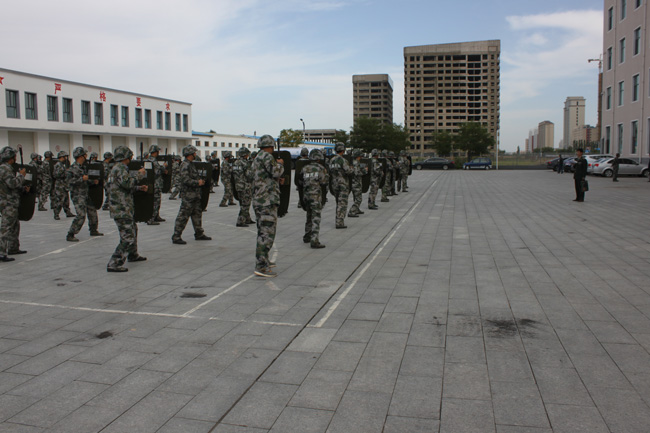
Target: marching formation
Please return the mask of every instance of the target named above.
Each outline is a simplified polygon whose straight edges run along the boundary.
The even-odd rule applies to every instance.
[[[107,264],[107,272],[126,272],[125,262],[137,262],[147,260],[137,252],[137,222],[156,225],[166,221],[160,215],[162,193],[170,193],[169,199],[174,201],[179,194],[181,201],[171,237],[172,244],[186,245],[181,235],[191,219],[196,241],[210,241],[202,226],[202,214],[206,209],[210,194],[221,179],[225,192],[219,206],[226,207],[239,203],[239,211],[235,223],[236,228],[257,224],[254,274],[264,277],[273,277],[275,264],[269,257],[275,238],[278,218],[286,214],[290,197],[291,161],[288,152],[275,151],[276,141],[268,134],[257,140],[258,151],[251,154],[247,148],[238,149],[235,159],[231,152],[225,151],[220,162],[215,152],[207,162],[201,162],[195,146],[189,145],[182,149],[183,161],[178,157],[161,153],[159,145],[152,144],[145,155],[142,143],[138,159],[128,147],[122,146],[103,154],[103,161],[98,160],[99,155],[93,152],[89,156],[83,147],[76,147],[72,154],[74,162],[70,165],[68,152],[60,151],[55,157],[49,150],[42,156],[32,152],[29,164],[23,164],[20,146],[21,163],[17,164],[17,152],[9,146],[0,150],[0,211],[2,219],[0,230],[0,261],[7,262],[15,260],[10,255],[27,253],[19,248],[20,221],[30,221],[38,201],[38,211],[45,211],[48,199],[55,220],[59,220],[61,211],[73,219],[65,239],[69,242],[79,242],[77,236],[87,219],[90,236],[104,236],[99,230],[98,210],[109,211],[119,231],[119,243]],[[411,170],[410,159],[404,150],[396,158],[394,153],[373,149],[367,157],[357,148],[346,154],[345,146],[339,144],[334,147],[335,155],[327,160],[322,150],[303,148],[295,164],[294,183],[299,194],[298,207],[307,213],[303,241],[315,249],[326,248],[320,239],[321,214],[329,191],[335,202],[335,229],[347,229],[345,218],[359,218],[362,214],[363,193],[368,193],[368,209],[377,210],[376,197],[381,188],[381,202],[387,202],[389,196],[408,191],[408,176]],[[70,210],[70,198],[74,206],[76,214]],[[250,208],[252,204],[255,220],[251,219]]]

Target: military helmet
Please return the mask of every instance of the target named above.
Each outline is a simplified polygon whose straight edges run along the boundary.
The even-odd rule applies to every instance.
[[[73,152],[73,156],[75,159],[82,156],[86,156],[87,154],[86,150],[82,147],[76,147]]]
[[[0,159],[4,162],[9,160],[15,157],[16,155],[16,151],[12,148],[8,146],[5,146],[0,152]]]
[[[361,155],[361,150],[359,149],[354,149],[352,152],[352,157],[355,158],[360,157]]]
[[[45,152],[44,155],[45,158],[52,157],[53,157],[53,153],[49,150]]]
[[[184,157],[186,157],[190,155],[195,154],[197,153],[197,149],[195,146],[191,145],[187,145],[182,149],[182,153]]]
[[[388,156],[388,151],[386,149],[382,149],[384,150],[381,150],[381,155],[384,157]]]
[[[371,156],[377,156],[379,155],[379,151],[376,149],[372,149],[371,152]]]
[[[91,152],[89,158],[92,159],[94,158],[97,159],[99,155],[98,154],[97,152]]]
[[[323,154],[321,150],[319,149],[312,149],[309,154],[309,159],[314,161],[323,160]]]
[[[216,151],[212,151],[211,154],[212,157],[218,156],[218,152],[215,150]]]
[[[275,146],[275,141],[270,135],[266,134],[259,138],[257,144],[257,148],[264,149],[262,148],[273,147]]]
[[[393,158],[395,157],[395,153],[393,151],[389,151],[388,154],[389,157]]]
[[[131,159],[133,155],[133,153],[129,148],[124,146],[121,146],[116,149],[115,148],[114,158],[116,162],[122,161],[126,159]]]
[[[243,148],[241,149],[240,150],[240,151],[243,157],[244,156],[249,156],[251,152],[250,151],[248,148]]]
[[[103,156],[104,159],[111,159],[113,158],[113,154],[110,152],[105,152]]]
[[[67,157],[70,155],[67,152],[62,150],[63,151],[59,151],[57,155],[57,158]]]
[[[155,152],[160,152],[160,147],[156,144],[154,144],[149,147],[149,154],[151,154]]]
[[[30,159],[32,160],[37,159],[39,156],[39,154],[34,152],[32,154],[31,152]]]
[[[237,157],[241,158],[242,157],[246,155],[246,149],[244,148],[240,148],[242,149],[238,149],[236,153]]]
[[[343,152],[345,151],[345,147],[344,145],[339,143],[335,145],[335,153]]]
[[[300,156],[303,157],[308,157],[310,153],[308,149],[305,147],[303,147],[300,152]]]
[[[253,153],[252,151],[251,158],[252,159],[253,159],[257,156],[258,152],[259,151],[254,151]]]
[[[223,158],[228,158],[232,157],[232,152],[230,151],[223,151],[222,156],[223,154]]]

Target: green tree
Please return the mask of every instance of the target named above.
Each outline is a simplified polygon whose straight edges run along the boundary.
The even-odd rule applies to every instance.
[[[390,151],[398,152],[409,148],[411,144],[409,139],[410,133],[406,127],[393,123],[383,123],[382,127],[384,148]]]
[[[339,143],[345,145],[346,147],[349,146],[350,142],[350,134],[347,132],[343,130],[336,130],[334,134],[333,141],[333,142],[337,144]]]
[[[468,159],[469,161],[473,155],[479,155],[487,153],[489,149],[495,145],[494,137],[490,135],[487,129],[479,123],[473,122],[467,122],[460,125],[458,132],[454,138],[454,143],[456,148],[466,151]]]
[[[433,135],[430,141],[431,146],[434,148],[438,156],[447,156],[451,154],[453,148],[454,142],[454,138],[448,130],[444,130],[442,131],[436,131]]]
[[[279,137],[280,139],[280,145],[283,147],[298,147],[299,145],[304,143],[303,135],[302,131],[295,130],[291,129],[283,129],[280,133]]]
[[[355,119],[355,123],[350,132],[350,145],[355,148],[360,148],[367,152],[375,148],[381,150],[385,149],[397,152],[406,149],[410,146],[409,135],[409,131],[401,125],[383,122],[377,119],[366,117],[360,117]]]

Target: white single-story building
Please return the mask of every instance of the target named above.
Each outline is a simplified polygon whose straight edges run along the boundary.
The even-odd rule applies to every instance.
[[[224,151],[231,151],[236,158],[236,151],[242,148],[247,148],[253,153],[256,149],[258,137],[245,135],[238,135],[224,134],[211,131],[209,132],[202,132],[192,131],[192,141],[195,147],[197,147],[200,156],[205,160],[210,156],[212,152],[217,151],[219,159],[223,159],[222,155]]]

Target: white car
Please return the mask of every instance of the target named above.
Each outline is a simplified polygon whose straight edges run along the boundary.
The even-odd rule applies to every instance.
[[[594,164],[603,159],[608,158],[612,158],[615,156],[605,154],[603,155],[599,154],[597,155],[585,155],[585,159],[586,159],[588,164],[587,168],[587,172],[588,174],[592,174],[593,172]]]
[[[619,158],[619,169],[618,176],[639,176],[648,177],[648,166],[639,164],[638,162],[628,158]],[[594,163],[592,174],[607,177],[613,177],[613,172],[612,163],[615,158],[605,158]]]

